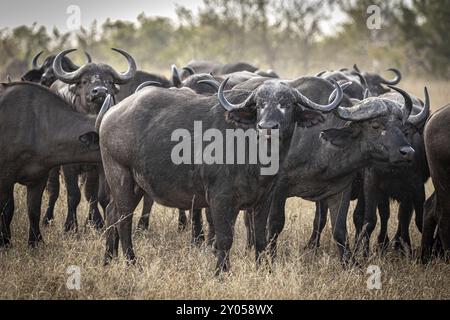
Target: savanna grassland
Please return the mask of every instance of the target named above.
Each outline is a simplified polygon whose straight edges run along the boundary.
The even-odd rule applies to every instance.
[[[133,235],[138,262],[135,267],[127,267],[123,258],[116,259],[109,267],[103,267],[104,235],[90,228],[82,229],[76,234],[64,234],[63,227],[66,211],[64,186],[55,210],[56,219],[51,226],[42,228],[45,243],[33,250],[27,247],[28,221],[26,213],[26,195],[24,186],[16,186],[15,193],[16,209],[12,224],[13,239],[11,249],[0,251],[0,298],[5,299],[275,299],[450,299],[450,265],[436,260],[426,267],[416,262],[420,241],[420,235],[413,222],[410,227],[414,250],[413,257],[405,257],[390,249],[383,257],[374,252],[361,268],[344,270],[339,263],[329,224],[325,227],[320,249],[315,253],[304,248],[311,232],[314,215],[314,204],[294,197],[288,200],[286,225],[279,242],[279,255],[271,273],[267,268],[256,269],[253,252],[248,252],[245,247],[245,229],[242,217],[237,220],[235,238],[231,257],[232,271],[217,278],[212,275],[216,259],[207,247],[196,248],[190,244],[190,233],[177,231],[177,210],[156,205],[152,213],[149,231]],[[448,82],[429,81],[421,79],[408,79],[401,83],[401,87],[423,98],[423,85],[428,86],[434,111],[450,101],[450,86]],[[66,287],[67,269],[71,264],[81,268],[81,290],[70,290]],[[381,271],[382,288],[378,290],[369,290],[366,283],[369,276],[366,272],[368,265],[378,265]],[[398,204],[392,203],[389,230],[390,239],[394,236],[397,225],[396,212]],[[83,200],[79,207],[78,222],[82,225],[87,215],[87,203]],[[351,203],[348,224],[352,244],[354,231],[351,216],[355,203]],[[427,196],[433,190],[432,184],[428,181]],[[139,215],[141,206],[135,211],[135,223]],[[43,210],[47,201],[45,192]]]

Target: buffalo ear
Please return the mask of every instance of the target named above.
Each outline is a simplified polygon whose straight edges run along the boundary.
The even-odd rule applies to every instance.
[[[42,70],[30,70],[21,77],[22,81],[35,82],[40,82],[43,72]]]
[[[343,147],[352,143],[352,141],[358,133],[359,132],[357,128],[349,127],[346,127],[337,129],[336,128],[330,129],[325,130],[320,133],[320,138],[331,143],[333,145],[339,147]]]
[[[310,127],[314,126],[320,123],[324,122],[324,118],[322,114],[320,112],[309,110],[297,110],[295,113],[295,119],[298,125],[298,126],[307,128]]]
[[[79,141],[88,148],[93,151],[99,150],[99,136],[96,132],[92,131],[84,134],[79,137]]]

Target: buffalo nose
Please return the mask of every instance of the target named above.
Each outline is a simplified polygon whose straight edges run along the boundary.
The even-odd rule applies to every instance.
[[[271,130],[273,129],[277,129],[279,128],[279,124],[275,122],[271,121],[262,121],[264,122],[259,122],[257,126],[258,129],[267,129]]]
[[[92,89],[91,93],[93,97],[106,97],[107,93],[108,93],[107,88],[103,87],[94,87],[96,88]]]
[[[412,147],[408,146],[409,147],[404,146],[405,147],[401,147],[399,150],[403,158],[407,160],[412,160],[414,155],[415,151]]]

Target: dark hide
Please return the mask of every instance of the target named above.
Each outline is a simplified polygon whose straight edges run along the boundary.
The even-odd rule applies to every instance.
[[[42,238],[39,227],[41,200],[49,170],[62,164],[77,163],[96,163],[101,162],[97,135],[94,131],[95,117],[74,112],[70,105],[43,86],[30,83],[19,82],[2,86],[0,98],[0,146],[3,151],[0,156],[0,164],[2,168],[0,182],[0,246],[7,246],[11,240],[11,234],[10,225],[14,211],[13,187],[16,182],[27,186],[27,204],[30,223],[29,244],[35,246]]]

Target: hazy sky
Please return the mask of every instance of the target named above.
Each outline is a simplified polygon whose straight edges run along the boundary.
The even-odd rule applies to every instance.
[[[83,26],[88,26],[95,20],[102,24],[108,17],[114,20],[135,20],[138,14],[143,12],[147,15],[154,15],[175,18],[175,4],[179,4],[192,9],[198,8],[204,2],[201,0],[112,0],[107,1],[103,0],[13,0],[6,1],[0,0],[0,29],[6,27],[15,27],[23,24],[30,25],[34,22],[51,29],[55,26],[62,31],[67,31],[66,21],[70,15],[66,12],[69,5],[75,5],[79,6],[81,13],[81,21]]]

